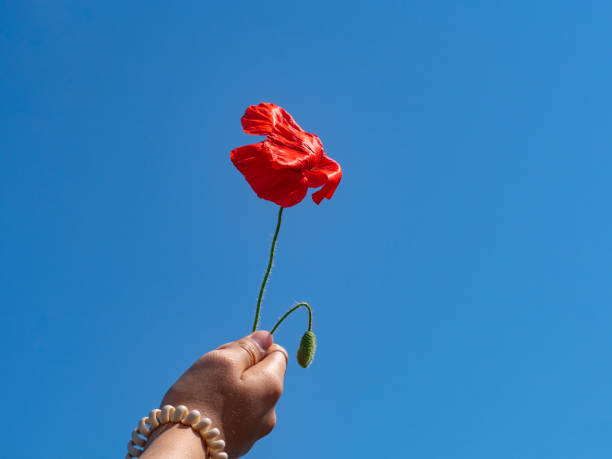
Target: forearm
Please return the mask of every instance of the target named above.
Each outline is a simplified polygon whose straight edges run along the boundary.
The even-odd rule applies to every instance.
[[[179,424],[169,424],[156,430],[151,437],[144,452],[140,457],[143,459],[207,459],[204,444],[199,434],[189,427]]]

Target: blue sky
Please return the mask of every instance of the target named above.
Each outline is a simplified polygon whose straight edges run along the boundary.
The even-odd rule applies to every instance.
[[[123,457],[131,429],[189,364],[203,352],[248,333],[275,223],[276,205],[257,198],[228,159],[231,149],[257,140],[241,132],[240,117],[248,105],[266,101],[284,106],[306,130],[320,135],[328,155],[343,165],[344,177],[333,199],[316,207],[309,198],[285,212],[274,269],[263,304],[263,326],[268,327],[298,299],[313,305],[319,346],[314,364],[306,371],[291,361],[275,431],[254,447],[248,458],[375,457],[501,459],[610,458],[612,426],[611,304],[612,238],[611,196],[612,6],[608,1],[402,2],[68,2],[0,2],[0,304],[3,407],[15,417],[3,420],[4,458]],[[307,319],[303,313],[290,318],[275,335],[293,355]],[[32,424],[50,414],[54,418],[33,431]]]

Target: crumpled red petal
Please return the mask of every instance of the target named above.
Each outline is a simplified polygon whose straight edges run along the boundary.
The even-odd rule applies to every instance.
[[[264,141],[256,144],[248,145],[234,149],[230,155],[232,162],[243,175],[258,197],[271,201],[282,207],[290,207],[301,202],[306,195],[308,190],[307,179],[303,176],[302,172],[291,169],[276,169],[273,165],[265,151]]]
[[[269,145],[269,149],[276,167],[286,167],[310,169],[323,155],[323,148],[319,138],[316,135],[304,132],[291,115],[282,108],[270,103],[262,103],[257,106],[248,107],[241,121],[245,132],[249,134],[267,135],[265,142]]]
[[[323,198],[331,199],[340,182],[342,175],[342,171],[340,165],[335,161],[323,154],[323,157],[319,163],[319,165],[311,170],[311,172],[325,174],[326,178],[326,182],[321,189],[312,194],[312,199],[318,206]]]
[[[258,106],[252,105],[247,108],[241,120],[244,131],[248,134],[261,135],[267,135],[273,133],[276,127],[280,124],[286,125],[290,129],[296,131],[303,131],[287,111],[281,107],[271,103],[260,103]]]

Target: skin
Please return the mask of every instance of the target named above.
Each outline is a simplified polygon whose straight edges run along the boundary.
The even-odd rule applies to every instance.
[[[176,381],[163,398],[161,405],[186,405],[190,410],[196,409],[212,420],[212,426],[219,429],[226,444],[225,450],[231,459],[237,458],[247,453],[256,441],[272,431],[276,423],[275,406],[283,391],[283,382],[288,359],[285,349],[274,343],[272,335],[266,331],[257,331],[237,341],[227,343],[201,357]],[[177,424],[169,424],[156,430],[151,437],[144,452],[140,457],[144,459],[206,459],[204,445],[198,434],[190,428]]]

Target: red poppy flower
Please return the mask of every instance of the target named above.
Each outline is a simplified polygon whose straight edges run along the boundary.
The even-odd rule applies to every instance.
[[[313,201],[318,205],[324,198],[331,199],[340,181],[342,174],[340,165],[325,155],[322,144],[318,136],[305,132],[283,108],[271,103],[261,103],[256,106],[249,106],[241,120],[244,131],[249,134],[267,136],[265,141],[233,149],[231,153],[232,162],[244,176],[259,197],[273,202],[283,207],[289,207],[301,202],[306,195],[309,188],[323,187],[312,195]]]

